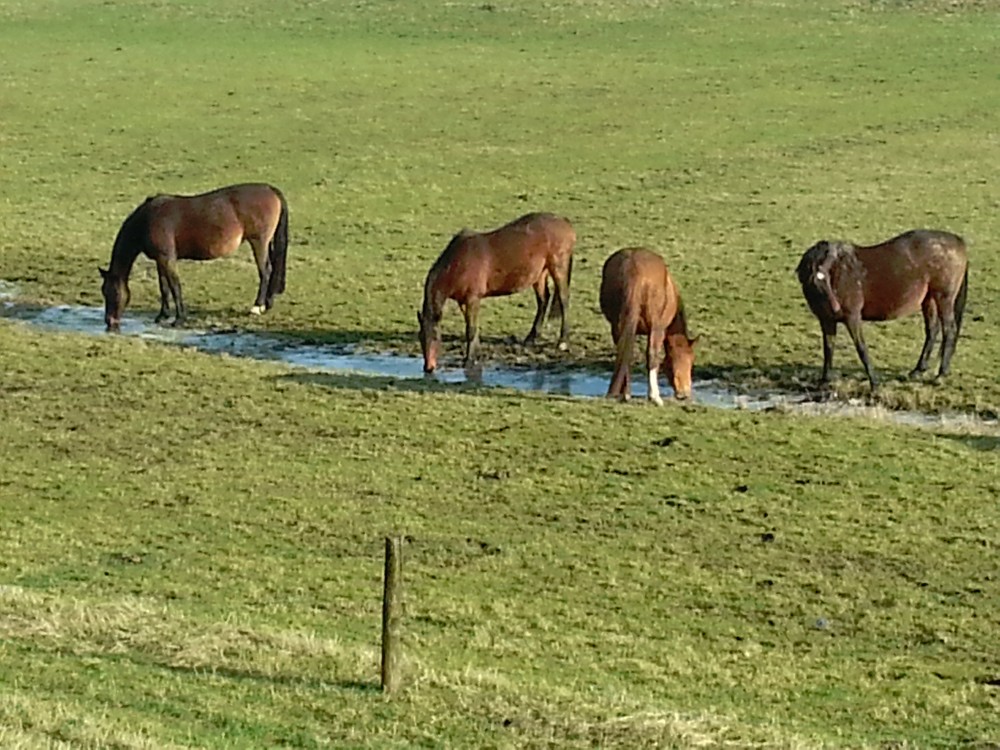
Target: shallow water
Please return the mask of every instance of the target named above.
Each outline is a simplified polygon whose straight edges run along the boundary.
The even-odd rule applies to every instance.
[[[203,351],[264,360],[279,361],[311,369],[408,379],[427,378],[422,371],[422,358],[363,351],[349,345],[292,343],[287,340],[254,332],[234,330],[203,330],[162,326],[133,315],[122,322],[121,335],[192,347]],[[443,383],[471,383],[487,387],[502,387],[576,397],[603,397],[607,389],[608,376],[580,371],[552,371],[488,365],[473,373],[457,368],[441,368],[430,378]],[[4,304],[2,316],[52,330],[104,334],[103,309],[64,305],[38,309],[18,305],[9,301]],[[698,403],[723,407],[761,409],[783,402],[782,398],[753,399],[738,395],[709,381],[694,383],[694,397]],[[634,397],[644,399],[648,393],[645,378],[636,378],[633,385]],[[667,387],[662,395],[670,395]]]
[[[314,370],[408,379],[423,379],[422,360],[417,357],[362,351],[347,345],[297,343],[264,334],[235,330],[202,330],[161,326],[140,315],[131,315],[122,322],[121,335],[196,348],[206,352],[281,362]],[[819,402],[805,395],[776,392],[740,393],[716,381],[702,381],[693,383],[694,403],[710,407],[753,410],[778,410],[822,416],[864,416],[908,425],[993,434],[1000,431],[1000,425],[994,420],[981,420],[972,416],[951,414],[937,415],[908,411],[892,411],[856,402],[831,401]],[[610,376],[581,371],[562,371],[488,365],[474,374],[455,368],[444,368],[435,373],[433,380],[445,383],[473,383],[479,386],[508,388],[574,397],[604,397]],[[10,285],[0,284],[0,316],[50,330],[106,335],[102,309],[64,305],[40,308],[15,303]],[[633,397],[644,400],[647,392],[645,377],[633,378]],[[664,399],[671,395],[670,387],[662,387]]]

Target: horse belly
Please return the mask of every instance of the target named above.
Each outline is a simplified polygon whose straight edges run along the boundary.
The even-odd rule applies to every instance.
[[[519,292],[534,284],[541,274],[543,267],[541,263],[536,267],[522,266],[506,270],[499,270],[491,274],[486,285],[486,296],[505,296]]]
[[[927,295],[928,290],[926,284],[910,286],[901,293],[877,292],[870,294],[866,293],[862,315],[863,319],[871,321],[884,321],[909,316],[921,310],[922,304]]]
[[[182,238],[178,244],[177,253],[179,259],[202,261],[225,257],[234,253],[243,241],[242,229],[238,228],[228,229],[216,228],[215,231],[200,232],[192,236]]]

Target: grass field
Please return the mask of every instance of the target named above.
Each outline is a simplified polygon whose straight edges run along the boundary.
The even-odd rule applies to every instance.
[[[613,404],[343,375],[322,375],[109,336],[41,334],[0,320],[0,550],[0,747],[565,747],[992,748],[1000,745],[998,438],[907,429],[880,422]],[[819,375],[820,337],[792,275],[802,251],[821,237],[871,243],[918,225],[953,230],[970,242],[970,303],[950,378],[942,384],[902,382],[920,350],[918,319],[865,327],[886,405],[995,414],[1000,401],[992,337],[1000,285],[996,196],[999,2],[855,1],[633,2],[614,0],[428,2],[0,0],[0,275],[33,302],[101,305],[98,274],[123,217],[151,192],[192,193],[243,180],[272,181],[289,197],[292,235],[288,291],[265,318],[248,319],[256,278],[248,250],[229,260],[180,268],[195,321],[416,353],[415,312],[428,266],[459,227],[490,228],[533,209],[565,213],[578,229],[570,352],[507,345],[530,326],[530,294],[483,304],[485,349],[494,360],[607,369],[611,343],[596,303],[601,263],[617,247],[645,243],[663,252],[680,284],[700,343],[698,374],[799,391]],[[406,534],[406,690],[390,699],[377,690],[382,537]],[[157,309],[156,274],[142,261],[133,276],[132,314]],[[843,335],[838,393],[863,393],[861,366]],[[451,307],[445,321],[449,359],[458,358],[460,317]]]

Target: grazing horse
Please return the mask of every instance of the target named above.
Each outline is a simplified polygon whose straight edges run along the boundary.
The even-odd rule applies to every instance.
[[[567,349],[568,328],[567,317],[573,246],[577,237],[569,220],[547,213],[531,213],[493,231],[479,233],[464,229],[454,236],[428,272],[425,282],[422,309],[417,313],[425,372],[432,373],[436,367],[441,343],[439,325],[445,303],[451,298],[458,303],[465,317],[465,368],[475,365],[480,341],[477,323],[482,298],[507,295],[532,287],[536,294],[537,311],[524,345],[533,344],[548,309],[550,300],[549,276],[553,280],[555,299],[552,310],[559,308],[561,320],[559,350]]]
[[[607,397],[630,398],[630,380],[634,343],[637,335],[648,335],[646,358],[650,400],[658,405],[664,404],[659,391],[658,372],[662,350],[666,350],[665,364],[677,399],[690,398],[695,339],[689,338],[683,304],[675,283],[663,259],[653,251],[643,248],[624,248],[611,255],[604,264],[600,292],[601,310],[609,323],[616,348],[615,370],[608,389]]]
[[[160,322],[168,317],[171,296],[176,310],[174,325],[182,324],[186,315],[177,268],[178,259],[209,260],[230,256],[245,239],[252,247],[259,274],[259,289],[250,313],[259,314],[272,307],[274,296],[284,292],[288,238],[288,212],[286,200],[277,188],[264,184],[239,184],[193,196],[159,195],[149,197],[125,219],[115,239],[109,269],[100,269],[107,330],[118,331],[122,315],[130,300],[128,279],[136,259],[141,252],[156,263],[162,305],[155,321]]]
[[[938,328],[943,332],[939,377],[947,375],[961,326],[968,288],[968,263],[965,243],[959,236],[943,231],[913,230],[874,246],[856,246],[847,242],[821,241],[805,252],[796,270],[808,306],[819,321],[822,329],[824,359],[821,383],[829,383],[837,322],[843,323],[849,332],[873,390],[878,387],[861,330],[861,322],[890,320],[923,310],[925,343],[911,377],[917,377],[925,371],[933,349]]]

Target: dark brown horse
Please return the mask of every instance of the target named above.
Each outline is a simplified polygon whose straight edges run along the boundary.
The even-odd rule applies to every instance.
[[[666,350],[665,364],[676,398],[683,399],[690,398],[695,339],[689,337],[682,299],[664,260],[653,251],[642,248],[624,248],[615,253],[604,263],[600,293],[601,310],[609,323],[616,348],[615,370],[607,392],[608,397],[630,398],[630,382],[634,343],[637,335],[647,335],[646,363],[649,385],[649,399],[658,405],[664,404],[659,392],[658,373],[662,351]]]
[[[108,331],[118,331],[123,312],[130,300],[128,279],[135,260],[141,252],[156,263],[161,299],[157,323],[168,317],[171,296],[175,307],[175,325],[183,322],[186,315],[177,268],[178,259],[209,260],[230,256],[245,239],[252,247],[259,274],[259,289],[250,313],[259,314],[272,307],[274,296],[284,291],[288,237],[288,209],[284,196],[277,188],[264,184],[239,184],[192,196],[160,195],[149,197],[125,219],[115,239],[109,269],[99,269],[103,278],[102,291],[105,301],[105,319]]]
[[[531,344],[536,338],[550,303],[549,276],[553,281],[555,296],[553,311],[558,307],[561,319],[559,349],[566,349],[568,333],[567,313],[575,231],[568,220],[548,213],[531,213],[491,232],[479,233],[464,229],[454,236],[426,276],[422,309],[417,313],[425,372],[436,370],[440,346],[440,322],[444,305],[451,298],[458,303],[465,317],[465,368],[475,364],[480,341],[477,322],[482,298],[513,294],[532,286],[536,294],[537,312],[524,344]]]
[[[925,324],[925,343],[911,377],[919,376],[926,370],[939,327],[943,334],[939,377],[947,374],[961,326],[968,288],[968,268],[966,247],[962,238],[948,232],[928,230],[913,230],[877,245],[860,247],[846,242],[821,241],[806,251],[796,270],[807,302],[822,327],[824,359],[822,382],[829,383],[837,322],[846,325],[873,389],[878,386],[862,334],[861,322],[890,320],[922,310]]]

